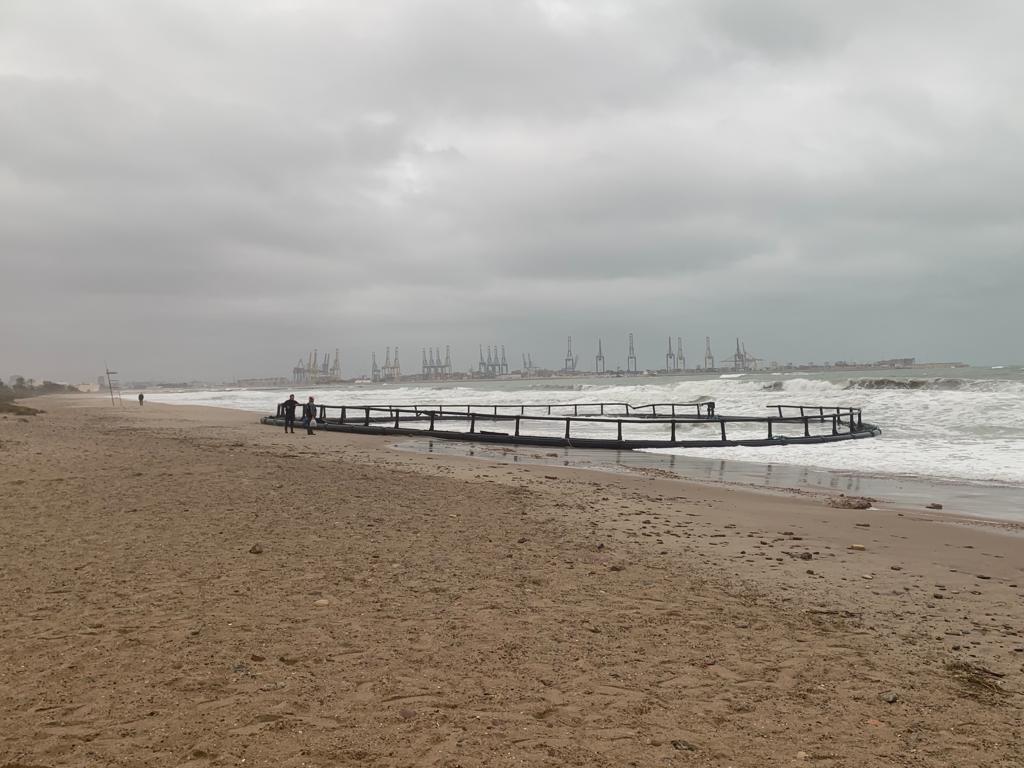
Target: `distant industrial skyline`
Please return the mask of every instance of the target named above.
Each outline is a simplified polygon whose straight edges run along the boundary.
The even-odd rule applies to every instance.
[[[682,337],[666,338],[664,350],[659,362],[646,365],[637,353],[636,334],[628,334],[621,362],[604,352],[607,347],[603,339],[595,339],[594,354],[588,358],[582,358],[576,340],[567,336],[566,350],[561,360],[553,361],[537,357],[530,351],[511,351],[503,344],[479,344],[474,352],[460,359],[459,352],[450,345],[422,347],[417,350],[399,345],[371,351],[368,362],[360,359],[345,359],[341,347],[325,350],[315,346],[295,361],[288,371],[282,367],[224,381],[269,383],[274,378],[278,384],[319,384],[356,379],[380,382],[411,378],[433,381],[522,375],[526,376],[575,374],[579,375],[656,372],[693,373],[705,370],[713,372],[775,370],[791,367],[842,367],[934,363],[943,364],[963,362],[950,360],[922,361],[913,356],[861,359],[847,358],[782,360],[758,356],[739,337],[720,355],[709,336],[688,358]]]
[[[131,381],[172,382],[202,381],[226,383],[243,379],[278,378],[284,380],[299,380],[300,369],[317,370],[321,376],[337,379],[374,378],[375,365],[381,380],[389,379],[399,372],[404,376],[421,374],[425,354],[428,361],[426,370],[434,372],[438,379],[479,371],[483,359],[491,376],[527,370],[553,372],[606,373],[647,371],[752,370],[787,366],[869,364],[895,360],[915,360],[919,362],[989,364],[908,354],[855,357],[839,355],[817,358],[806,356],[787,359],[776,356],[758,354],[762,350],[748,349],[746,340],[736,337],[718,344],[708,336],[691,345],[681,336],[663,338],[661,355],[649,351],[651,347],[635,334],[626,333],[618,345],[603,337],[586,338],[570,337],[575,369],[566,369],[569,362],[565,341],[562,353],[536,354],[533,349],[548,349],[540,345],[521,349],[494,342],[463,349],[448,344],[418,347],[397,345],[372,349],[364,355],[346,352],[345,347],[323,348],[314,345],[305,350],[295,350],[291,362],[283,360],[265,367],[223,377],[183,376],[147,376],[128,371],[125,379]],[[94,381],[98,375],[95,370],[78,377],[62,378],[11,369],[3,377],[27,376],[39,381],[49,380],[75,384]],[[499,354],[504,361],[504,367],[499,364]],[[402,349],[401,362],[396,358]]]
[[[52,3],[13,0],[4,3],[0,28],[0,286],[0,374],[92,381],[105,359],[130,379],[224,380],[272,373],[317,345],[342,348],[342,368],[363,372],[373,353],[397,344],[417,361],[421,347],[451,344],[457,368],[468,368],[480,343],[505,344],[510,357],[558,367],[570,335],[587,366],[601,337],[609,370],[625,364],[626,334],[634,332],[639,366],[659,367],[668,337],[682,336],[688,355],[702,356],[705,335],[724,353],[738,335],[760,356],[783,361],[916,357],[993,364],[1024,363],[1019,335],[1024,233],[1018,194],[1024,183],[1024,108],[1019,97],[1024,4],[1004,2],[823,3],[812,0],[561,0],[335,3],[300,0],[188,2],[117,0]]]

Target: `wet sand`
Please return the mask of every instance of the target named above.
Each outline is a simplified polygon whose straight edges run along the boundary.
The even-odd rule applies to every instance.
[[[770,492],[779,491],[825,498],[837,494],[872,498],[879,508],[919,511],[935,503],[942,504],[945,514],[1013,522],[1024,525],[1024,490],[1013,486],[934,480],[918,477],[882,476],[793,465],[704,458],[697,456],[596,449],[543,448],[529,446],[508,446],[426,438],[394,439],[394,446],[402,450],[489,459],[496,461],[574,467],[621,473],[655,473],[704,484],[722,485]]]
[[[0,766],[114,765],[437,766],[531,765],[834,766],[1019,766],[1024,764],[1024,537],[1010,524],[889,510],[834,510],[816,498],[761,494],[658,476],[639,477],[393,451],[384,439],[326,433],[311,437],[261,426],[249,412],[151,404],[114,409],[97,397],[34,399],[44,416],[0,418],[0,523],[4,552],[0,574]]]

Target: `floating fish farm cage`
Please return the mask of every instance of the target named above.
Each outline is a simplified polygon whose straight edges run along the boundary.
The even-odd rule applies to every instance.
[[[385,405],[316,405],[318,430],[389,436],[419,436],[443,439],[519,445],[619,449],[690,447],[756,446],[829,443],[880,436],[880,428],[863,420],[860,407],[777,404],[768,406],[766,415],[718,415],[714,400],[685,403],[661,403],[641,405],[599,402],[594,403]],[[284,404],[278,405],[275,415],[262,417],[261,423],[282,427],[285,422]]]

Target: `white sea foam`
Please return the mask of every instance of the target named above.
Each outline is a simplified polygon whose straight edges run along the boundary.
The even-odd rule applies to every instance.
[[[947,377],[900,378],[874,377],[827,378],[801,374],[782,377],[754,375],[738,378],[708,379],[682,378],[635,379],[587,384],[552,382],[556,389],[536,389],[537,382],[500,382],[438,387],[429,385],[361,386],[314,390],[318,402],[330,404],[494,404],[600,402],[648,403],[691,402],[707,396],[716,400],[719,414],[764,415],[772,404],[863,406],[865,419],[883,428],[881,438],[822,445],[790,445],[759,448],[657,449],[662,452],[704,457],[790,464],[879,475],[905,475],[1024,487],[1024,382],[1021,378]],[[279,391],[233,389],[217,391],[147,394],[151,400],[221,406],[268,414],[287,394]],[[579,427],[579,434],[600,434],[599,427]],[[744,434],[742,427],[730,426],[730,435]]]

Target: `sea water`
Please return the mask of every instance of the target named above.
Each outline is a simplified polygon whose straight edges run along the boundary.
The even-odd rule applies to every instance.
[[[725,374],[698,376],[607,377],[351,386],[324,388],[294,388],[300,401],[314,393],[317,403],[350,405],[578,403],[615,402],[632,404],[686,402],[707,398],[715,400],[718,415],[768,415],[773,404],[862,407],[864,420],[882,428],[882,437],[827,444],[744,447],[648,449],[650,453],[776,465],[790,465],[879,477],[900,477],[1021,489],[1021,510],[1024,517],[1024,369],[1016,365],[987,368],[973,368]],[[223,406],[270,414],[285,397],[281,390],[224,389],[205,391],[164,392],[146,395],[155,401]],[[743,428],[730,425],[730,436],[762,436],[763,426]],[[596,427],[573,426],[574,435],[607,436]],[[711,437],[715,435],[680,433],[679,437]]]

